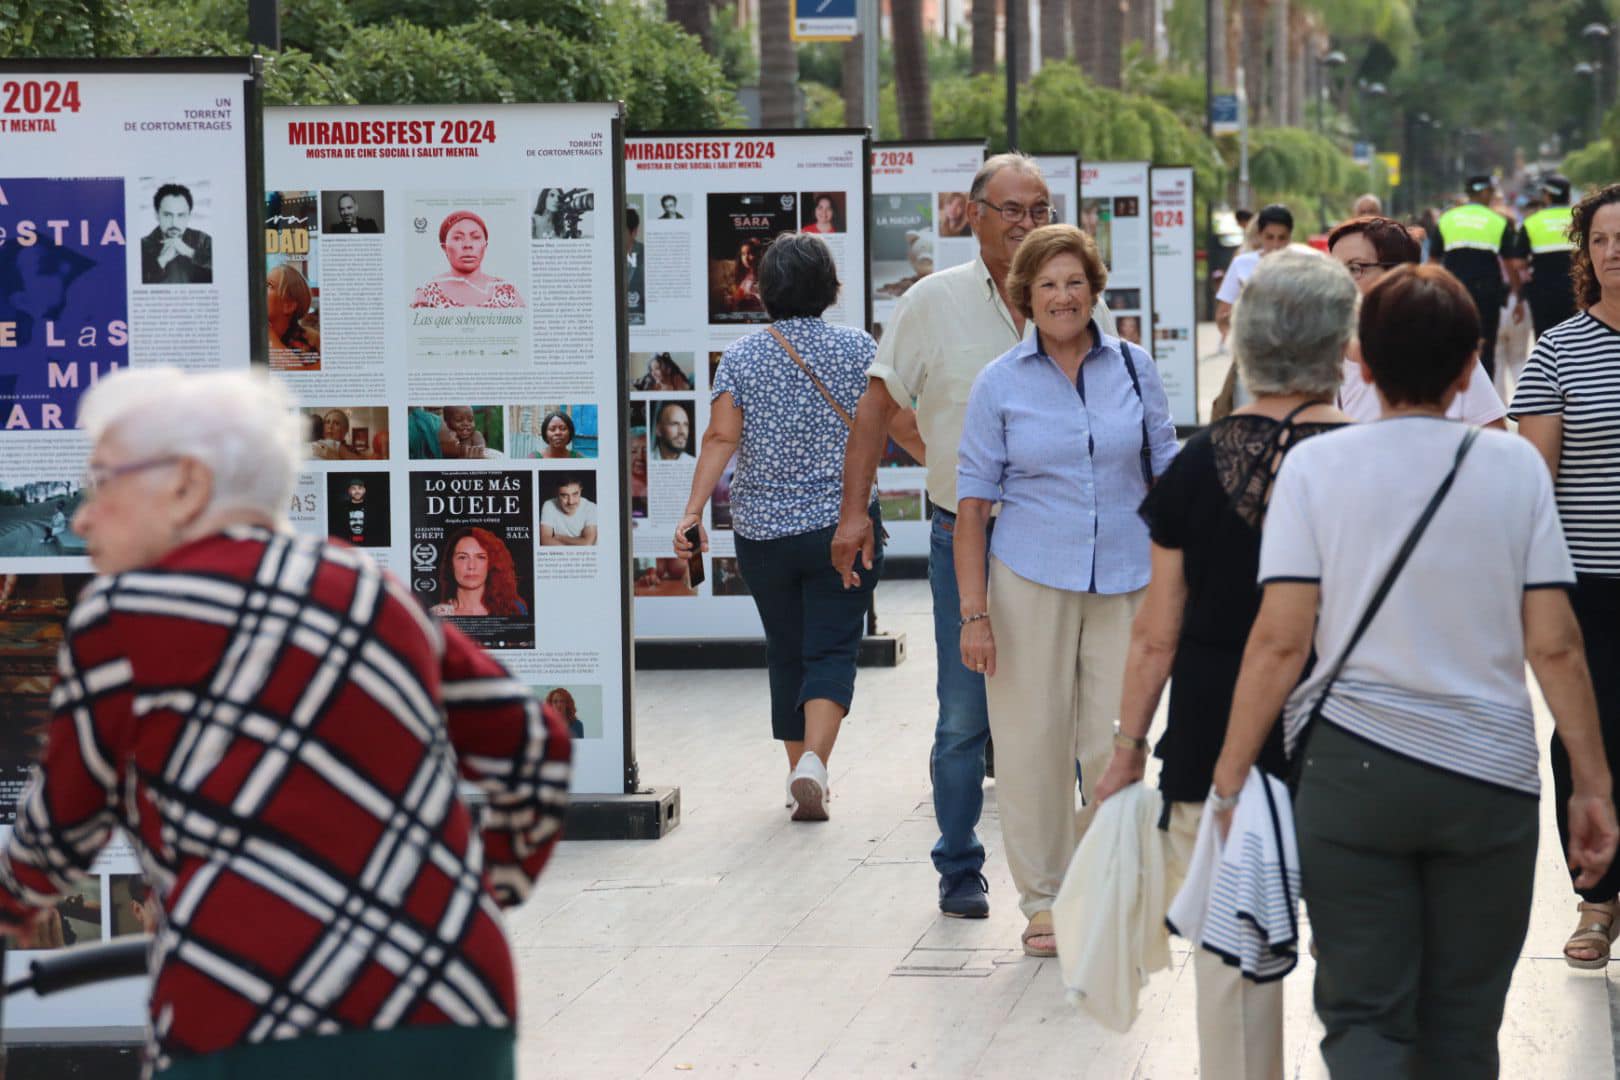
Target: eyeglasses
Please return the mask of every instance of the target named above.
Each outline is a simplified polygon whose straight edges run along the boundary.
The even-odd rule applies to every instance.
[[[1389,269],[1399,264],[1394,262],[1369,262],[1353,261],[1345,264],[1345,265],[1352,278],[1359,280],[1369,271],[1375,269]]]
[[[1006,224],[1017,224],[1027,216],[1033,224],[1038,226],[1046,224],[1052,219],[1052,206],[1042,203],[1027,207],[1014,203],[996,204],[981,198],[976,201],[996,211]]]
[[[86,498],[92,497],[110,482],[122,476],[149,469],[177,463],[181,458],[172,455],[158,458],[112,466],[91,464],[87,469],[83,478],[84,493]]]

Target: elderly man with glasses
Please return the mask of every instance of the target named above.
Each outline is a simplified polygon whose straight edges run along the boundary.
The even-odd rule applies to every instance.
[[[975,831],[983,804],[984,748],[990,731],[983,674],[964,667],[960,651],[961,607],[954,566],[957,461],[969,391],[980,370],[1033,332],[1033,324],[1008,302],[1006,278],[1015,253],[1027,234],[1052,220],[1052,198],[1036,162],[1025,154],[1009,153],[989,157],[972,180],[968,216],[979,250],[974,260],[924,277],[902,297],[880,345],[846,450],[844,490],[839,525],[832,544],[833,564],[852,586],[872,564],[873,538],[865,499],[887,435],[927,466],[927,489],[933,508],[929,562],[938,664],[937,691],[939,710],[931,759],[936,818],[941,834],[931,853],[940,878],[939,907],[948,916],[979,918],[988,916],[987,884],[981,872],[985,855]],[[1094,314],[1104,333],[1116,335],[1113,319],[1099,297]]]

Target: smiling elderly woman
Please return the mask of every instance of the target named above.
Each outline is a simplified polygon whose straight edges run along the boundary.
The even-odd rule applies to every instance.
[[[85,503],[74,521],[99,572],[68,618],[47,745],[0,861],[0,926],[23,937],[89,873],[101,847],[120,831],[137,846],[166,913],[154,942],[150,1056],[168,1077],[513,1076],[514,965],[497,909],[522,901],[558,837],[570,771],[568,727],[456,629],[436,624],[362,552],[289,533],[285,519],[299,462],[299,421],[281,385],[245,373],[188,375],[167,368],[110,375],[83,398],[80,420],[93,441]],[[480,823],[458,795],[458,772],[490,797]]]
[[[1028,925],[1022,941],[1029,955],[1055,956],[1050,909],[1070,859],[1089,821],[1095,787],[1111,756],[1110,727],[1116,713],[1131,623],[1149,579],[1149,534],[1137,511],[1151,484],[1177,454],[1174,428],[1154,362],[1140,347],[1102,333],[1092,314],[1108,275],[1091,238],[1070,224],[1034,229],[1019,246],[1006,281],[1010,305],[1035,322],[1036,333],[984,368],[972,385],[959,452],[954,560],[960,598],[962,663],[984,675],[997,761],[997,787],[1008,861]],[[990,508],[999,501],[1002,509],[990,542],[988,574],[985,557]],[[1078,817],[1073,810],[1077,767],[1088,808]]]

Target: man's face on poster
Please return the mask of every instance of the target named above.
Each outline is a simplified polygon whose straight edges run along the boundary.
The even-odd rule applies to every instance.
[[[191,212],[191,207],[184,195],[172,194],[163,198],[158,205],[158,223],[164,237],[178,238],[188,229]]]
[[[662,197],[660,205],[665,213],[670,213],[674,212],[677,206],[677,201],[675,196],[670,195]]]
[[[356,504],[360,504],[364,502],[366,494],[366,486],[359,484],[351,484],[348,488],[348,493],[352,503]]]
[[[351,196],[345,195],[338,200],[338,210],[342,224],[351,227],[355,224],[357,215],[357,203]]]
[[[556,496],[559,507],[565,515],[572,516],[579,508],[582,498],[582,485],[574,482],[560,487]]]
[[[677,451],[684,451],[687,447],[690,436],[690,423],[684,408],[678,405],[667,405],[660,411],[658,426],[659,437],[664,446]]]

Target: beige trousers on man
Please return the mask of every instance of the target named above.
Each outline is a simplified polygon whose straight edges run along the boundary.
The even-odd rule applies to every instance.
[[[1204,948],[1194,950],[1197,1024],[1200,1056],[1200,1077],[1204,1080],[1282,1080],[1284,1073],[1282,980],[1258,983],[1243,978],[1239,969]],[[1203,803],[1174,802],[1165,843],[1166,895],[1173,898],[1180,889],[1192,859]]]
[[[1131,625],[1145,590],[1119,595],[1101,595],[1054,589],[1021,578],[992,556],[989,569],[988,602],[996,650],[996,674],[986,680],[986,694],[996,759],[996,792],[1008,864],[1026,917],[1050,909],[1072,856],[1094,811],[1092,791],[1112,756],[1112,725],[1118,714]],[[1085,808],[1076,810],[1076,762],[1080,767]]]

